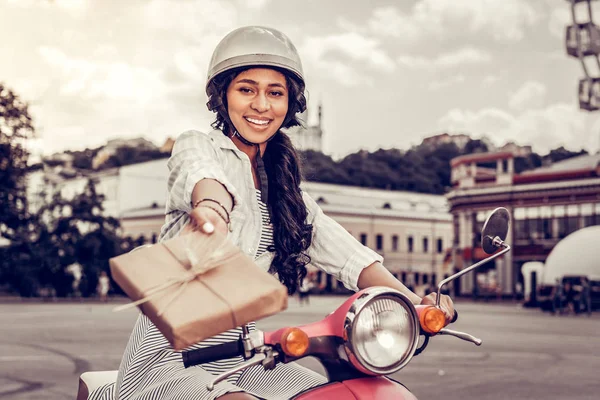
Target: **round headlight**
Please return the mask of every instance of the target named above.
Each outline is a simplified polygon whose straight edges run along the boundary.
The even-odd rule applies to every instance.
[[[380,287],[367,289],[352,305],[346,317],[345,330],[347,339],[345,345],[346,352],[349,359],[357,369],[368,374],[389,374],[397,371],[403,367],[413,356],[418,344],[419,334],[419,323],[417,314],[413,305],[405,296],[396,290]]]

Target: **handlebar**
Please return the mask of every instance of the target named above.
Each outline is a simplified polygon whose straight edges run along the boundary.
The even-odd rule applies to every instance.
[[[240,356],[244,353],[243,345],[241,340],[236,340],[238,341],[229,342],[204,348],[182,352],[182,357],[185,368],[197,365]]]

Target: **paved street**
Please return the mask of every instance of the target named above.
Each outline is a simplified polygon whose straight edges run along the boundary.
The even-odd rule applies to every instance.
[[[421,399],[476,399],[480,400],[503,399],[597,399],[600,392],[600,314],[596,313],[593,317],[577,316],[554,317],[546,313],[505,304],[459,303],[460,319],[452,328],[466,331],[485,340],[481,347],[449,337],[434,338],[427,350],[394,376],[405,384]],[[116,369],[137,313],[134,309],[117,314],[111,311],[115,303],[18,303],[0,305],[0,398],[8,400],[37,399],[73,399],[76,392],[78,374],[88,370]],[[310,307],[299,307],[294,298],[286,312],[263,321],[259,325],[265,329],[315,321],[334,309],[343,299],[339,297],[312,297]],[[320,369],[315,360],[304,360],[305,366]]]

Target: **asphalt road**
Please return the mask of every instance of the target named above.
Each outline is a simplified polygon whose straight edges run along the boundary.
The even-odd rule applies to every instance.
[[[419,399],[476,399],[480,400],[513,399],[553,399],[588,400],[600,398],[600,313],[591,316],[554,316],[534,310],[503,304],[459,303],[460,319],[452,328],[465,331],[485,340],[481,347],[448,336],[434,338],[424,353],[416,357],[401,371],[394,376],[408,386]],[[82,303],[0,304],[0,399],[12,400],[33,399],[74,399],[78,377],[83,371],[116,369],[137,314],[135,310],[113,313],[112,308],[115,304]],[[260,322],[259,327],[269,329],[315,321],[334,309],[344,299],[337,297],[312,298],[310,307],[299,307],[293,298],[288,311]],[[306,359],[304,365],[320,370],[320,366],[312,359]]]

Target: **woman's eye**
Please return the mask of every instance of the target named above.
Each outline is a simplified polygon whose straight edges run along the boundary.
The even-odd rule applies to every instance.
[[[240,92],[245,93],[250,93],[253,91],[249,88],[247,88],[243,87],[239,89]]]
[[[283,96],[283,93],[278,91],[273,91],[275,92],[271,92],[272,95],[277,97],[282,96]]]

